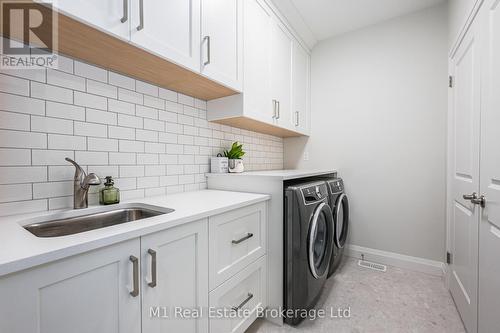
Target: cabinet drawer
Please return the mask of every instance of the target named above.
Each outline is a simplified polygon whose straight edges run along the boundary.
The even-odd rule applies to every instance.
[[[244,332],[253,322],[257,318],[258,310],[267,306],[267,255],[262,257],[244,269],[232,278],[210,293],[209,300],[211,309],[224,310],[227,315],[227,318],[219,318],[219,313],[210,316],[210,333],[229,333]],[[234,308],[241,309],[235,313]]]
[[[267,208],[267,203],[260,203],[255,205],[249,206],[216,216],[209,219],[209,232],[210,290],[214,289],[249,264],[261,256],[266,253]]]

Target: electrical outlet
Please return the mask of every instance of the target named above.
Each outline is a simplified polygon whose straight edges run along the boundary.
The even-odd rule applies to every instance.
[[[309,161],[309,154],[306,150],[306,152],[304,152],[303,156],[303,160],[305,161]]]

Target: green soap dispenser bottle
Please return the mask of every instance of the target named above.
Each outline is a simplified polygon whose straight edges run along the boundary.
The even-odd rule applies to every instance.
[[[99,200],[101,205],[103,205],[116,204],[120,202],[120,194],[119,189],[114,187],[114,182],[112,176],[105,176],[106,182],[104,183],[105,187],[100,190]]]

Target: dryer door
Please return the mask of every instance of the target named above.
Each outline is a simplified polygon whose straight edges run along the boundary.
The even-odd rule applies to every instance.
[[[316,209],[314,213],[309,228],[308,245],[308,257],[310,269],[312,274],[316,279],[321,278],[327,273],[332,252],[333,243],[334,227],[332,213],[329,205],[325,203],[321,203]]]
[[[342,249],[345,245],[347,237],[348,232],[349,216],[349,206],[348,199],[346,194],[342,193],[338,198],[335,204],[334,218],[335,234],[334,238],[337,248]]]

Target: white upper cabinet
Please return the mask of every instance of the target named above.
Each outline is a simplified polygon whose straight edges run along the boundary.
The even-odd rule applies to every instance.
[[[243,83],[242,61],[243,37],[243,0],[202,0],[201,17],[201,72],[209,78],[241,92]]]
[[[271,34],[271,90],[273,103],[274,117],[274,123],[282,127],[291,128],[290,116],[291,116],[292,92],[292,60],[293,38],[285,26],[278,21],[274,21],[272,25]]]
[[[131,0],[130,6],[131,24],[131,41],[135,44],[178,64],[198,72],[200,71],[200,0]]]
[[[254,116],[256,119],[268,122],[272,122],[273,112],[270,91],[271,86],[270,77],[270,56],[269,49],[271,45],[270,31],[272,24],[271,12],[269,7],[259,0],[246,0],[244,10],[245,19],[244,20],[244,82],[245,112]]]
[[[310,114],[310,54],[297,42],[295,41],[293,51],[293,67],[292,76],[293,88],[292,115],[291,113],[292,126],[298,131],[305,134],[309,134]]]
[[[129,0],[109,0],[105,1],[101,0],[88,0],[84,1],[70,0],[59,0],[52,3],[64,13],[70,16],[78,19],[90,25],[127,40],[130,38],[130,21],[129,8],[128,4]]]

